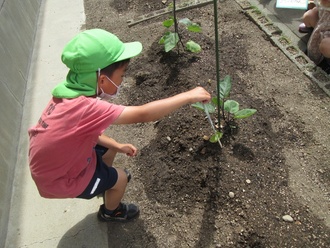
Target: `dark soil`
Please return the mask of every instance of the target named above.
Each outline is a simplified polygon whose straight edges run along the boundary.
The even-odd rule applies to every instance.
[[[156,123],[131,125],[123,127],[110,127],[107,133],[120,142],[130,142],[140,149],[139,155],[133,160],[122,156],[117,159],[117,166],[130,168],[133,176],[124,200],[134,202],[140,206],[141,214],[138,220],[125,224],[108,224],[109,247],[309,247],[330,247],[330,170],[329,97],[312,82],[271,43],[266,35],[253,24],[234,0],[219,3],[220,61],[220,76],[231,75],[233,84],[231,99],[239,101],[241,108],[257,108],[257,113],[251,117],[238,122],[239,128],[237,133],[227,133],[222,140],[223,148],[202,138],[213,134],[204,113],[187,105]],[[139,40],[144,46],[144,52],[131,62],[123,92],[118,102],[125,105],[137,105],[176,94],[199,85],[203,86],[215,95],[216,87],[214,24],[213,5],[177,13],[179,18],[187,17],[203,26],[203,33],[190,34],[180,27],[180,33],[184,43],[191,38],[202,46],[202,52],[195,54],[185,52],[182,47],[165,54],[158,42],[165,30],[161,23],[168,15],[146,21],[130,28],[125,21],[165,7],[161,1],[132,0],[128,1],[85,0],[85,7],[87,28],[103,28],[118,35],[123,41]],[[290,215],[294,222],[286,222],[281,218],[285,215]],[[235,193],[231,198],[229,192]]]

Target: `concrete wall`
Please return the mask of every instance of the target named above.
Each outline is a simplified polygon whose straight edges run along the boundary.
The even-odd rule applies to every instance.
[[[23,106],[31,56],[33,48],[37,25],[41,0],[0,0],[0,115],[1,124],[0,131],[0,194],[0,247],[4,247],[8,222],[15,166],[17,159],[17,154],[19,142],[21,121],[23,112]]]

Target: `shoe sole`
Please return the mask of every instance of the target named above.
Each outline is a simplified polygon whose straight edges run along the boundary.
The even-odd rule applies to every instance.
[[[302,28],[298,30],[300,33],[312,33],[313,31],[313,29],[311,28]]]
[[[107,219],[103,217],[102,216],[99,212],[97,216],[98,217],[99,221],[104,222],[119,222],[121,223],[128,222],[135,219],[139,217],[140,213],[139,211],[137,214],[132,217],[128,219],[126,218],[127,219],[121,218],[115,218]]]

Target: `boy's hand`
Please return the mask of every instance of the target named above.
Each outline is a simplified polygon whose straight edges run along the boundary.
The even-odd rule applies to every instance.
[[[124,153],[128,156],[136,156],[137,154],[137,148],[131,144],[120,144],[119,151],[120,153]]]
[[[191,103],[202,102],[202,103],[206,103],[210,101],[211,100],[211,96],[209,92],[208,92],[202,87],[197,87],[191,90],[186,92],[191,99]]]

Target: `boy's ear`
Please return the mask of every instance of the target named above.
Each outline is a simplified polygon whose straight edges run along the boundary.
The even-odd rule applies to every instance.
[[[101,86],[105,83],[105,79],[106,77],[105,76],[101,74],[98,78],[98,81],[97,82],[99,86]]]

